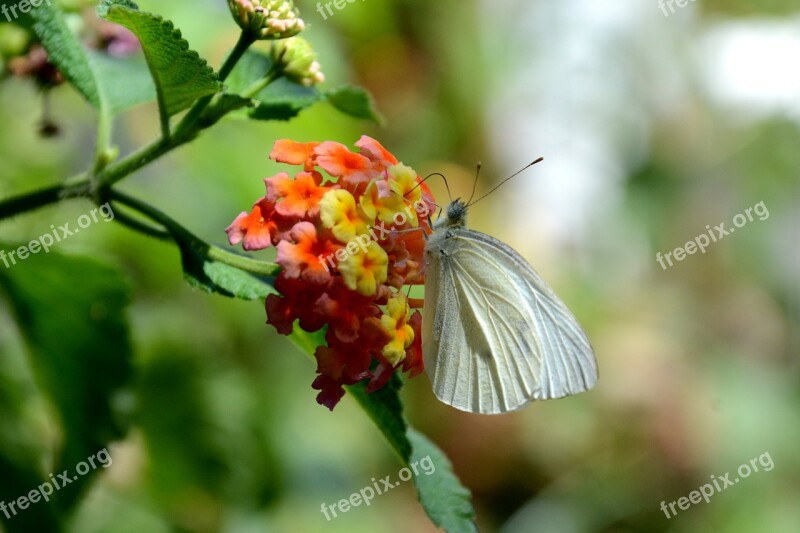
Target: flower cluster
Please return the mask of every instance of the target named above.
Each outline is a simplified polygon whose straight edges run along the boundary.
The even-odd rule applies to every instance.
[[[402,164],[377,141],[364,135],[356,144],[357,153],[336,142],[300,143],[288,140],[276,141],[270,159],[303,167],[292,179],[286,171],[265,179],[266,195],[255,203],[251,211],[241,213],[226,230],[231,244],[242,243],[245,250],[258,250],[274,245],[281,270],[274,283],[279,295],[270,295],[266,300],[267,321],[282,334],[291,335],[296,321],[304,331],[313,332],[325,329],[325,344],[315,350],[318,375],[312,386],[319,391],[316,401],[332,410],[344,394],[343,386],[369,379],[368,393],[382,387],[399,368],[413,377],[423,371],[421,347],[421,312],[412,310],[401,287],[423,283],[424,232],[429,232],[428,217],[435,205],[429,190],[412,169]]]
[[[281,39],[294,36],[305,28],[305,24],[292,0],[228,0],[230,11],[238,25],[244,30],[250,31],[258,39]]]

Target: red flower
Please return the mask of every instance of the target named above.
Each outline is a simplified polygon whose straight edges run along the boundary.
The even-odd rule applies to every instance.
[[[265,303],[267,315],[267,323],[273,325],[280,334],[288,335],[292,333],[294,322],[298,319],[301,329],[310,332],[319,331],[324,325],[323,317],[313,311],[313,304],[322,294],[324,288],[308,284],[298,279],[289,279],[282,273],[275,279],[275,288],[282,296],[272,294],[267,297]]]

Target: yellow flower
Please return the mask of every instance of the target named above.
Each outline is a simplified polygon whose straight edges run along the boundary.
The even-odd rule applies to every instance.
[[[372,180],[359,200],[360,207],[368,219],[373,220],[378,219],[387,224],[394,224],[394,218],[395,214],[403,209],[403,202],[402,197],[391,192],[384,181]],[[382,195],[381,186],[386,191]]]
[[[379,286],[387,280],[388,272],[388,255],[378,244],[373,241],[366,246],[365,252],[358,248],[356,253],[351,253],[341,260],[338,267],[346,286],[364,296],[374,296],[377,292]]]
[[[320,215],[323,225],[332,231],[333,235],[342,243],[348,243],[358,235],[367,233],[367,224],[356,206],[355,199],[350,192],[342,189],[337,189],[326,192],[320,201]]]
[[[391,196],[402,199],[405,211],[409,216],[409,221],[412,227],[417,227],[418,223],[417,214],[413,206],[422,199],[422,191],[419,185],[417,173],[411,168],[401,163],[392,166],[388,170],[388,181],[391,192]]]
[[[414,332],[412,328],[408,323],[410,316],[410,310],[404,294],[398,294],[387,302],[386,313],[381,318],[381,324],[383,328],[392,338],[383,348],[383,354],[390,363],[395,366],[405,358],[407,348],[411,345],[414,340]]]

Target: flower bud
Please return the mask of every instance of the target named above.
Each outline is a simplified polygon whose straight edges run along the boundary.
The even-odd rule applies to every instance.
[[[27,52],[32,36],[28,31],[16,25],[10,24],[0,24],[0,58],[7,59],[24,55]]]
[[[295,6],[293,0],[228,0],[228,4],[232,14],[237,23],[243,30],[251,32],[256,39],[283,39],[295,35],[305,28],[305,23],[299,16],[299,12]]]
[[[291,80],[306,86],[311,86],[324,81],[325,77],[321,70],[321,65],[317,60],[317,56],[309,42],[299,37],[294,37],[289,39],[278,41],[272,44],[272,58],[279,66],[283,74]]]

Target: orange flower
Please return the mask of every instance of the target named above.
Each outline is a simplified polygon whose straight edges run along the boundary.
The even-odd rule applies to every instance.
[[[372,161],[379,171],[398,163],[397,159],[377,141],[369,136],[363,135],[359,141],[354,144],[360,149],[361,153]]]
[[[325,262],[325,258],[335,254],[338,248],[335,244],[318,238],[315,226],[309,222],[298,222],[290,232],[290,237],[294,243],[287,240],[281,241],[277,246],[277,254],[276,263],[281,266],[286,277],[291,279],[299,277],[312,283],[325,284],[330,280],[330,271]]]
[[[265,198],[255,203],[251,213],[241,212],[226,230],[230,244],[234,245],[243,241],[243,249],[250,251],[263,249],[270,246],[272,236],[277,230],[278,225],[271,217],[275,210],[274,203]]]
[[[303,165],[306,171],[312,171],[314,168],[314,149],[320,144],[316,142],[300,143],[289,140],[279,140],[275,142],[272,152],[269,157],[276,162],[292,164],[293,165]]]
[[[370,160],[362,155],[351,152],[342,144],[331,141],[326,141],[317,146],[314,151],[316,155],[316,163],[329,174],[334,177],[342,178],[345,184],[353,186],[368,182],[372,179],[371,173],[372,167]]]
[[[303,218],[316,216],[319,210],[319,203],[323,195],[331,188],[320,186],[324,177],[318,172],[300,172],[292,180],[286,172],[282,172],[272,177],[264,179],[267,187],[267,197],[277,202],[275,209],[279,214],[289,217]]]

